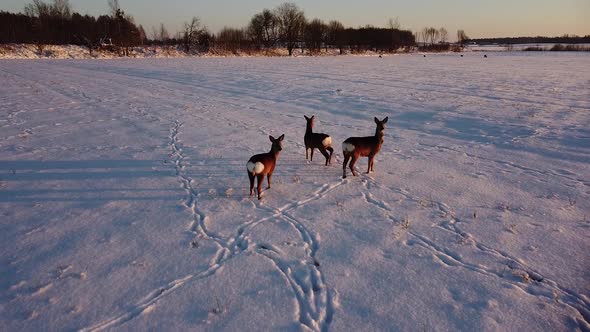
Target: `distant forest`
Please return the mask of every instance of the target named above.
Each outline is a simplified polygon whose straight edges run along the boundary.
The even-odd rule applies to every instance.
[[[590,34],[583,37],[575,36],[565,35],[560,37],[544,37],[540,36],[534,37],[516,37],[494,38],[489,38],[469,39],[465,41],[469,43],[473,43],[481,45],[492,44],[497,44],[501,45],[504,44],[508,45],[517,44],[539,44],[543,43],[564,44],[590,44]]]
[[[87,46],[91,49],[105,47],[114,48],[126,54],[129,47],[144,45],[157,45],[181,47],[185,52],[202,52],[214,48],[228,51],[269,50],[279,47],[288,49],[290,55],[297,48],[306,49],[312,54],[324,48],[338,49],[340,53],[370,50],[385,52],[393,52],[401,48],[408,48],[416,45],[416,38],[412,31],[401,29],[397,21],[392,20],[388,28],[368,26],[356,28],[346,28],[338,21],[325,22],[319,19],[308,20],[301,9],[292,3],[285,3],[272,10],[265,9],[252,17],[248,25],[243,28],[225,28],[216,34],[209,32],[196,17],[185,23],[182,30],[171,36],[163,23],[158,27],[152,27],[150,37],[141,25],[136,24],[133,17],[121,9],[118,0],[107,0],[111,12],[97,17],[75,13],[68,0],[53,0],[47,3],[42,0],[34,0],[25,6],[23,13],[0,12],[0,43],[31,43],[40,46],[48,44],[74,44]]]
[[[295,49],[307,50],[309,54],[318,53],[322,50],[335,49],[341,54],[370,51],[379,52],[395,52],[416,49],[423,51],[461,51],[466,42],[483,44],[560,43],[590,43],[590,36],[538,37],[470,39],[463,29],[457,31],[457,44],[449,44],[449,32],[444,28],[426,27],[414,33],[401,27],[397,19],[389,19],[386,27],[377,27],[369,25],[362,27],[346,27],[337,20],[326,22],[318,18],[308,19],[300,8],[292,3],[284,3],[273,9],[264,9],[253,16],[245,28],[224,28],[217,33],[211,33],[196,16],[184,23],[182,30],[171,35],[163,24],[151,28],[149,36],[141,25],[136,24],[133,17],[124,11],[117,0],[106,0],[111,11],[97,17],[75,13],[68,0],[33,0],[24,6],[24,13],[13,13],[0,11],[0,44],[15,43],[36,44],[41,54],[45,44],[73,44],[87,46],[91,53],[93,49],[105,49],[128,56],[131,46],[158,45],[168,48],[175,47],[189,53],[206,52],[210,50],[233,53],[262,51],[271,53],[278,48],[286,48],[290,56]]]

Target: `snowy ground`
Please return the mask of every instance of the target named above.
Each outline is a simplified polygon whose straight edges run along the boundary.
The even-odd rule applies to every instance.
[[[91,52],[86,46],[74,45],[42,45],[41,51],[38,45],[34,44],[0,44],[0,59],[103,59],[124,58],[119,53],[115,53],[105,50],[97,50],[95,49]],[[288,56],[287,49],[282,48],[266,51],[243,51],[236,54],[230,51],[216,49],[212,49],[204,53],[186,53],[181,45],[167,47],[157,46],[143,46],[130,48],[129,58],[167,58],[190,57],[233,57],[238,56],[242,57],[267,55],[268,56]],[[328,51],[322,50],[321,54],[327,56],[339,55],[339,50],[335,49],[329,49]],[[377,56],[379,53],[368,51],[363,54],[370,56]],[[294,52],[295,57],[302,54],[299,49]]]
[[[416,330],[463,330],[590,331],[590,57],[585,54],[543,54],[503,53],[486,58],[474,52],[462,58],[456,55],[412,55],[383,57],[135,59],[113,60],[0,60],[0,326],[0,330],[304,330],[331,331]],[[384,145],[375,162],[375,173],[365,175],[366,158],[357,163],[361,175],[341,180],[341,142],[348,137],[374,134],[373,117],[390,116]],[[271,188],[260,201],[249,197],[245,163],[251,155],[270,150],[269,134],[286,136]],[[336,151],[333,166],[325,167],[318,152],[313,162],[306,162],[303,142],[305,115],[316,114],[316,131],[332,134]]]
[[[104,50],[93,50],[91,53],[87,46],[73,45],[43,45],[42,50],[35,44],[0,44],[0,59],[94,59],[99,58],[104,59],[121,58],[122,56],[118,54]],[[143,47],[131,47],[129,57],[136,58],[158,58],[181,57],[190,56],[186,53],[181,51],[176,47],[171,47],[165,48],[158,46],[147,46]]]

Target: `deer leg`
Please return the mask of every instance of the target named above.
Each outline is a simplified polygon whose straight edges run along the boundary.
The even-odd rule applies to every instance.
[[[267,189],[270,189],[271,187],[271,183],[272,173],[268,173],[267,176],[267,181],[268,185]]]
[[[358,155],[353,155],[351,161],[349,165],[349,169],[350,168],[353,175],[353,176],[357,176],[357,174],[354,169],[354,166],[359,157]]]
[[[371,172],[372,168],[373,160],[374,156],[369,156],[368,159],[368,165],[367,174],[369,174]]]
[[[310,159],[309,158],[309,149],[306,145],[305,149],[306,153],[306,160]]]
[[[343,170],[343,178],[346,178],[346,169],[347,163],[348,163],[350,159],[350,155],[345,153],[344,155]]]
[[[370,167],[371,172],[374,172],[374,156],[373,159],[371,161],[371,169]]]
[[[328,164],[331,165],[331,161],[332,155],[334,151],[335,150],[331,147],[326,147],[326,151],[327,150],[330,152],[328,160]]]
[[[314,149],[312,146],[311,151],[311,156],[310,161],[313,161]]]
[[[330,156],[324,147],[322,147],[318,148],[318,149],[326,159],[325,165],[328,165]]]
[[[257,177],[257,184],[258,198],[260,201],[261,197],[261,191],[262,183],[264,178],[264,174],[258,174]]]
[[[254,181],[255,177],[252,173],[248,172],[249,179],[250,183],[250,196],[254,195],[253,194]]]

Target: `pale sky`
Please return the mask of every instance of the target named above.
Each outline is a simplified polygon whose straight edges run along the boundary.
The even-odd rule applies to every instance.
[[[415,0],[411,1],[381,0],[296,0],[291,1],[303,9],[308,19],[319,18],[325,21],[337,19],[347,26],[355,27],[368,24],[385,27],[390,17],[398,17],[402,28],[418,31],[427,26],[444,27],[449,31],[449,36],[453,38],[457,29],[464,29],[470,38],[490,37],[535,36],[559,36],[565,34],[590,35],[590,0]],[[185,21],[189,21],[193,16],[197,16],[213,33],[226,26],[233,27],[243,27],[247,25],[251,17],[265,8],[273,9],[285,0],[218,0],[208,1],[186,0],[119,0],[123,10],[135,18],[136,23],[143,25],[148,34],[152,27],[164,23],[171,33],[177,31]],[[75,11],[96,16],[108,12],[107,0],[69,0]],[[15,12],[23,11],[24,6],[30,0],[0,0],[0,10]]]

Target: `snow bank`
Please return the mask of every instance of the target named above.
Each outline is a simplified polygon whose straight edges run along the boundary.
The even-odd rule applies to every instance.
[[[0,59],[93,59],[97,58],[104,59],[124,58],[118,54],[104,50],[94,50],[91,52],[86,46],[72,45],[48,45],[20,44],[2,44],[0,47]],[[278,56],[288,56],[288,49],[281,48],[272,50],[258,51],[244,51],[235,53],[221,49],[212,49],[208,52],[204,53],[185,53],[181,47],[171,46],[167,47],[157,46],[148,46],[144,47],[134,47],[130,49],[129,58],[167,58],[190,57],[198,56],[203,57],[239,57]],[[316,55],[325,56],[332,56],[339,55],[339,50],[335,49],[322,50]],[[308,51],[302,52],[300,48],[293,51],[293,57],[305,56],[309,56]],[[355,55],[359,56],[378,56],[380,53],[372,51],[368,51],[361,53]]]

